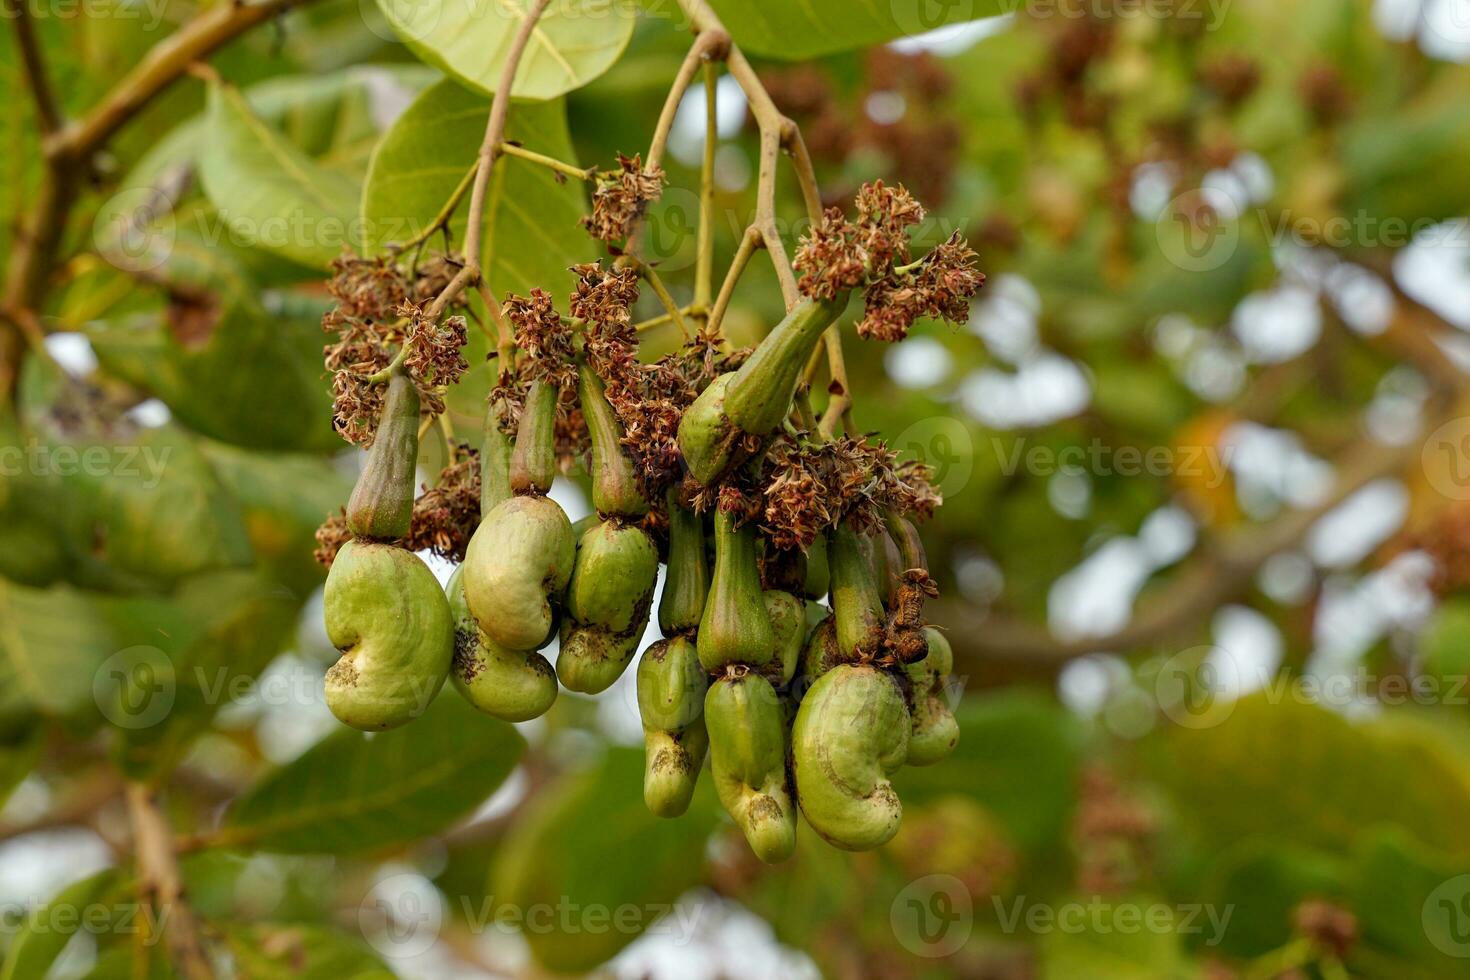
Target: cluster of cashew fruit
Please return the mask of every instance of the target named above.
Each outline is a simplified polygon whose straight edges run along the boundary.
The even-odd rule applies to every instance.
[[[780,862],[795,848],[798,809],[822,838],[847,850],[877,847],[894,836],[902,810],[889,778],[900,765],[932,765],[955,747],[959,732],[944,695],[952,657],[942,634],[922,623],[922,596],[932,590],[917,532],[905,515],[889,511],[878,533],[864,535],[840,519],[817,535],[810,549],[782,551],[756,525],[717,506],[696,513],[686,486],[667,487],[657,501],[648,500],[601,378],[585,363],[578,365],[577,397],[590,439],[593,517],[574,524],[548,494],[554,474],[558,389],[545,379],[530,382],[512,440],[489,413],[481,457],[481,521],[445,594],[419,558],[388,543],[403,536],[412,499],[418,404],[412,384],[392,376],[376,440],[347,514],[355,539],[341,549],[325,586],[328,633],[343,655],[327,676],[327,701],[340,720],[363,729],[383,729],[407,722],[424,710],[448,675],[471,705],[500,719],[523,722],[549,710],[561,687],[589,695],[607,690],[632,662],[651,615],[659,564],[668,568],[656,615],[664,638],[644,651],[637,670],[637,697],[646,738],[645,800],[652,813],[670,818],[686,812],[707,755],[717,795],[762,861]],[[690,487],[711,488],[742,468],[759,467],[764,445],[791,417],[802,368],[843,303],[806,299],[733,371],[716,377],[683,414],[677,433]],[[555,670],[540,651],[559,638]]]

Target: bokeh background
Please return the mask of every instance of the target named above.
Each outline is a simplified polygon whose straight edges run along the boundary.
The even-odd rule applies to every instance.
[[[706,784],[685,819],[658,822],[641,805],[641,739],[631,674],[598,700],[567,694],[515,739],[446,696],[430,716],[353,757],[319,694],[333,652],[322,633],[312,530],[344,500],[359,461],[322,427],[329,395],[319,371],[321,285],[294,259],[217,232],[211,188],[198,186],[203,83],[181,84],[124,132],[91,185],[44,320],[46,357],[31,358],[0,500],[0,800],[0,938],[10,978],[131,976],[138,936],[119,925],[133,835],[120,797],[124,777],[159,780],[177,833],[188,898],[243,976],[539,976],[549,972],[635,977],[1442,978],[1470,973],[1470,237],[1470,5],[1463,0],[1039,0],[1001,16],[966,22],[832,57],[755,61],[777,103],[802,126],[830,204],[874,176],[905,184],[932,210],[922,241],[964,233],[990,278],[964,328],[922,323],[901,346],[847,340],[859,425],[933,465],[946,503],[923,533],[944,596],[929,608],[955,648],[960,747],[944,764],[895,777],[906,811],[899,837],[875,854],[838,853],[805,832],[795,859],[770,869],[753,860]],[[376,142],[435,73],[416,62],[373,4],[327,0],[225,49],[212,64],[299,153],[360,182]],[[568,154],[600,165],[643,147],[687,42],[668,3],[642,9],[624,57],[566,100]],[[174,3],[35,10],[66,103],[86,106],[192,8]],[[695,85],[672,131],[669,190],[651,214],[648,247],[680,300],[690,296],[705,93]],[[756,138],[738,85],[718,83],[717,250],[727,262],[753,209]],[[5,216],[23,209],[38,145],[10,34],[2,42]],[[726,322],[736,340],[756,340],[783,310],[774,275],[757,260]],[[16,954],[37,936],[36,908],[105,907],[99,927],[50,929],[53,963]],[[423,790],[389,818],[331,805],[375,786],[419,780]],[[107,679],[143,665],[167,698],[119,709]],[[486,381],[472,378],[450,401],[456,431],[476,432]],[[574,520],[589,509],[581,473],[554,491]],[[795,187],[782,180],[783,232],[801,234]],[[58,450],[102,447],[98,473]],[[669,327],[645,335],[650,357],[678,342]],[[438,472],[444,448],[427,439],[422,473]]]

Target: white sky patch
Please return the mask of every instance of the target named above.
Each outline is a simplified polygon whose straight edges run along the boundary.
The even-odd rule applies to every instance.
[[[47,351],[67,373],[74,377],[84,377],[96,370],[98,363],[95,353],[87,337],[80,332],[59,332],[46,335],[45,346]]]
[[[820,980],[821,973],[806,954],[781,944],[770,924],[739,905],[704,889],[682,895],[674,909],[613,959],[610,964],[612,976],[625,980],[789,980]]]
[[[1124,536],[1109,540],[1079,564],[1056,580],[1048,595],[1048,621],[1054,635],[1064,640],[1109,634],[1123,627],[1131,617],[1133,600],[1154,569],[1154,565],[1144,547],[1135,538]]]
[[[1212,636],[1214,648],[1205,661],[1216,669],[1214,675],[1220,680],[1219,695],[1236,699],[1264,687],[1279,669],[1283,656],[1284,641],[1275,624],[1262,614],[1245,606],[1230,605],[1217,609],[1212,622]]]
[[[157,428],[167,425],[172,417],[171,412],[166,404],[157,398],[149,398],[133,406],[125,412],[125,417],[144,428]]]
[[[1183,382],[1198,396],[1207,401],[1218,403],[1231,399],[1242,390],[1247,379],[1247,368],[1244,357],[1239,350],[1222,342],[1217,338],[1211,338],[1191,354],[1183,366],[1181,373]]]
[[[953,357],[943,343],[933,337],[915,336],[900,344],[890,345],[884,355],[885,365],[889,377],[899,386],[908,389],[922,389],[934,387],[947,380],[953,367]]]
[[[1366,269],[1347,263],[1341,263],[1329,273],[1326,283],[1327,293],[1337,311],[1349,328],[1362,335],[1376,335],[1387,329],[1396,308],[1392,291],[1384,281]]]
[[[1334,575],[1324,583],[1314,623],[1314,649],[1307,665],[1307,673],[1317,677],[1330,677],[1347,672],[1388,631],[1395,628],[1418,629],[1432,612],[1436,601],[1426,585],[1433,569],[1432,561],[1421,552],[1408,552],[1397,556],[1381,568],[1357,579],[1345,574]],[[1327,705],[1346,710],[1354,706]]]
[[[1193,517],[1183,508],[1171,505],[1154,510],[1144,521],[1139,529],[1138,538],[1150,560],[1157,569],[1180,561],[1194,546],[1197,536],[1197,525]]]
[[[1177,169],[1171,162],[1145,162],[1134,169],[1130,186],[1130,205],[1136,216],[1147,221],[1155,221],[1162,215],[1172,196],[1177,180]]]
[[[1293,606],[1301,604],[1310,596],[1316,573],[1311,560],[1302,552],[1290,551],[1274,555],[1263,564],[1256,580],[1263,593],[1279,604]]]
[[[1364,559],[1401,527],[1408,512],[1408,493],[1403,484],[1394,479],[1380,479],[1367,484],[1319,520],[1308,535],[1308,549],[1317,565],[1326,568],[1349,568]]]
[[[1423,0],[1420,19],[1419,44],[1426,54],[1439,59],[1460,63],[1470,61],[1470,0]]]
[[[1418,234],[1410,244],[1396,255],[1393,267],[1396,280],[1404,292],[1462,330],[1470,331],[1470,220],[1459,219],[1437,225]]]
[[[111,854],[102,839],[88,829],[65,828],[38,832],[0,843],[0,903],[9,910],[45,900],[67,885],[112,866]]]
[[[1014,14],[1005,14],[979,20],[945,26],[921,35],[895,40],[890,45],[893,49],[906,53],[928,51],[943,57],[959,55],[980,41],[1010,28],[1014,21]]]
[[[1221,436],[1220,447],[1237,483],[1237,495],[1243,508],[1254,517],[1263,518],[1274,515],[1282,505],[1309,506],[1321,500],[1328,491],[1334,475],[1330,464],[1306,451],[1296,433],[1244,421],[1231,427]]]
[[[704,84],[700,82],[691,86],[684,96],[676,113],[668,144],[670,154],[683,163],[690,166],[698,165],[702,157],[706,128],[706,97]],[[737,81],[728,75],[721,75],[716,84],[716,124],[719,137],[725,140],[738,134],[746,118],[748,103]]]
[[[1026,361],[1013,373],[986,367],[966,377],[959,386],[960,402],[972,416],[993,428],[1005,430],[1041,426],[1073,416],[1085,409],[1091,398],[1091,387],[1084,373],[1073,361],[1052,352],[1044,352]]]
[[[1230,220],[1237,218],[1251,202],[1250,189],[1242,178],[1234,170],[1221,168],[1207,172],[1201,182],[1201,189],[1212,193],[1208,199],[1223,219]]]
[[[1093,654],[1072,660],[1064,666],[1058,677],[1057,686],[1058,697],[1067,707],[1079,716],[1090,718],[1101,712],[1117,689],[1131,682],[1131,672],[1126,662],[1117,656],[1109,654]]]
[[[1091,482],[1087,475],[1082,472],[1062,470],[1052,475],[1047,484],[1047,496],[1053,510],[1062,516],[1075,520],[1085,517],[1090,508],[1091,498]]]
[[[1274,193],[1275,187],[1274,175],[1268,163],[1256,153],[1247,151],[1237,155],[1231,163],[1229,169],[1241,182],[1245,189],[1248,203],[1263,203],[1269,200]]]
[[[1035,353],[1040,345],[1037,324],[1040,311],[1040,299],[1034,287],[1027,279],[1011,274],[1002,274],[986,289],[984,299],[977,305],[970,322],[970,330],[981,338],[995,357],[1014,365]]]
[[[904,96],[897,91],[876,91],[868,96],[864,104],[864,110],[869,119],[880,125],[890,125],[902,119],[907,110],[907,102]]]
[[[1244,298],[1237,306],[1232,316],[1232,328],[1251,360],[1261,363],[1276,363],[1292,359],[1310,349],[1317,341],[1321,332],[1321,315],[1316,294],[1311,290],[1292,285],[1281,285],[1271,290],[1254,293]]]
[[[1400,365],[1387,372],[1376,387],[1375,394],[1365,412],[1365,423],[1370,434],[1376,439],[1390,445],[1405,445],[1419,437],[1424,406],[1429,394],[1428,385],[1419,373],[1408,366]]]

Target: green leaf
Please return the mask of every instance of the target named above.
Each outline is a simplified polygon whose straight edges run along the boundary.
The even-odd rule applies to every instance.
[[[419,57],[486,95],[492,95],[499,84],[508,52],[533,0],[495,0],[486,4],[470,0],[378,0],[379,7],[395,32]],[[559,0],[544,11],[528,43],[515,78],[512,94],[519,99],[550,100],[589,83],[609,69],[627,46],[636,21],[636,7],[632,0]]]
[[[375,848],[440,832],[484,801],[512,770],[525,746],[514,727],[480,714],[447,688],[422,717],[406,727],[370,736],[343,728],[248,791],[228,815],[225,832],[228,841],[285,853],[349,852]]]
[[[1287,943],[1293,936],[1292,912],[1299,903],[1310,898],[1340,901],[1347,887],[1349,864],[1344,859],[1314,850],[1261,838],[1251,838],[1225,849],[1214,862],[1202,898],[1207,908],[1219,915],[1230,909],[1229,924],[1216,948],[1231,955],[1248,958],[1260,956]]]
[[[50,967],[74,936],[95,922],[113,890],[119,885],[119,877],[115,869],[108,869],[78,881],[60,891],[47,902],[34,906],[11,939],[0,970],[0,980],[34,980],[45,977]]]
[[[370,164],[362,200],[363,227],[373,250],[407,238],[431,224],[477,158],[490,101],[447,80],[425,90],[385,135]],[[527,292],[536,285],[558,296],[569,290],[573,281],[567,267],[595,256],[594,244],[577,222],[586,210],[586,189],[573,182],[560,182],[552,171],[516,157],[499,159],[488,186],[482,266],[496,295]],[[517,105],[510,115],[506,138],[534,150],[572,163],[574,154],[561,101],[537,105]],[[468,200],[462,202],[450,227],[456,242],[463,242],[468,210]]]
[[[1402,828],[1426,845],[1462,857],[1470,854],[1463,830],[1464,813],[1470,812],[1470,766],[1463,755],[1427,726],[1353,722],[1308,702],[1302,695],[1275,690],[1240,699],[1221,723],[1207,729],[1168,728],[1146,744],[1140,758],[1211,841],[1231,841],[1258,834],[1338,853],[1348,850],[1363,832],[1386,826]],[[1352,765],[1352,778],[1342,778],[1342,766]]]
[[[287,316],[267,311],[252,295],[228,301],[203,330],[204,338],[190,342],[179,339],[160,315],[144,314],[117,322],[93,321],[85,330],[104,369],[164,400],[181,423],[206,436],[250,448],[295,451],[327,451],[342,446],[331,426],[331,398],[321,359],[323,339],[318,317]]]
[[[735,41],[751,53],[779,59],[800,60],[877,45],[906,37],[915,37],[948,25],[992,16],[1009,11],[1011,6],[998,0],[710,0]]]
[[[499,916],[521,916],[535,925],[545,910],[567,907],[585,919],[572,922],[570,930],[531,928],[523,933],[539,963],[557,973],[581,974],[606,961],[653,924],[654,914],[703,879],[704,851],[718,812],[706,776],[688,812],[677,820],[661,819],[649,813],[642,797],[643,751],[612,747],[598,764],[569,776],[537,800],[507,836],[492,874],[492,894],[499,907],[483,911]]]
[[[1187,965],[1173,919],[1173,907],[1161,900],[1079,896],[1056,905],[1058,915],[1075,905],[1080,907],[1085,928],[1068,927],[1060,922],[1040,936],[1041,959],[1039,980],[1184,980],[1198,974]],[[1143,925],[1157,920],[1159,914],[1168,914],[1169,923],[1163,927]]]
[[[301,924],[281,925],[263,924],[230,929],[227,934],[228,945],[242,974],[256,980],[274,980],[278,978],[300,978],[304,980],[392,980],[394,974],[359,940],[324,927]]]
[[[344,249],[357,246],[354,222],[359,191],[358,182],[347,172],[322,165],[253,113],[240,91],[221,83],[210,84],[204,139],[199,161],[201,184],[226,226],[239,239],[284,256],[309,267],[326,269]]]
[[[940,764],[923,768],[904,768],[893,780],[902,800],[920,802],[958,793],[977,800],[998,819],[1010,837],[1031,854],[1053,849],[1062,838],[1074,806],[1081,745],[1075,718],[1043,694],[1023,690],[985,695],[962,702],[955,711],[962,732],[955,752]]]
[[[116,649],[107,623],[92,599],[63,585],[45,590],[31,589],[0,579],[0,734],[15,734],[36,716],[67,719],[94,714],[93,682],[104,660]]]

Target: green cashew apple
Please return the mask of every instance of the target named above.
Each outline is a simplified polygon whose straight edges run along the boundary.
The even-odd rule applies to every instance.
[[[763,593],[764,604],[775,635],[775,654],[766,671],[768,677],[778,686],[783,688],[791,682],[797,671],[807,633],[805,602],[785,591],[769,589]]]
[[[344,723],[368,732],[396,727],[414,719],[425,711],[444,683],[454,651],[454,638],[449,603],[433,574],[419,557],[396,546],[357,539],[344,544],[332,565],[324,590],[324,616],[328,639],[343,655],[325,675],[326,702],[335,716]]]
[[[648,513],[650,508],[639,487],[635,470],[622,445],[623,431],[606,396],[603,381],[588,365],[582,365],[579,370],[579,397],[591,444],[592,474],[592,499],[594,510],[604,517],[640,518]]]
[[[502,648],[486,635],[470,611],[464,593],[462,565],[450,579],[447,589],[454,630],[454,657],[450,676],[455,686],[468,702],[480,711],[505,721],[519,722],[538,717],[548,711],[558,695],[556,675],[547,660],[538,653],[513,651]]]
[[[566,593],[557,672],[562,684],[571,690],[596,695],[613,684],[631,661],[648,622],[659,562],[656,546],[643,528],[610,519],[588,530],[577,543],[573,573]]]
[[[469,608],[491,641],[507,650],[538,650],[555,635],[560,597],[572,575],[577,543],[569,520],[559,504],[544,496],[517,496],[504,501],[483,518],[470,541],[463,566],[464,591]]]
[[[695,629],[701,620],[710,586],[710,574],[706,551],[703,523],[699,515],[677,504],[677,492],[670,491],[668,499],[668,516],[669,520],[667,570],[658,612],[659,627],[666,636]]]
[[[675,817],[684,813],[689,806],[709,743],[704,717],[704,702],[709,680],[699,662],[694,641],[686,636],[675,636],[652,645],[642,654],[637,673],[637,695],[646,748],[644,798],[649,810],[660,817]]]
[[[865,658],[875,654],[885,620],[881,596],[861,538],[850,526],[843,524],[833,531],[830,544],[831,605],[834,612],[837,644],[844,658]]]
[[[939,762],[953,751],[959,740],[959,727],[946,698],[945,682],[953,668],[953,654],[947,639],[934,627],[925,627],[929,651],[925,658],[904,668],[911,683],[911,714],[912,722],[907,752],[907,765],[926,766]]]
[[[719,799],[744,834],[754,853],[765,863],[777,863],[792,855],[796,838],[796,814],[786,770],[786,730],[781,702],[768,680],[758,674],[750,673],[722,676],[710,686],[705,703],[705,721],[709,736],[712,775]]]
[[[790,412],[801,374],[818,340],[846,307],[847,293],[835,300],[803,300],[765,337],[738,371],[717,378],[686,411],[678,430],[679,445],[693,477],[706,485],[717,481],[752,453],[751,436],[757,441],[778,429]]]
[[[813,829],[832,845],[849,850],[865,850],[881,846],[893,837],[901,823],[902,807],[888,776],[905,762],[911,721],[901,691],[892,676],[871,665],[839,665],[822,675],[809,690],[799,707],[792,731],[792,766],[802,810]]]
[[[420,398],[412,380],[403,372],[395,370],[390,377],[377,431],[366,462],[348,502],[346,517],[349,529],[359,537],[390,541],[402,538],[408,533],[415,496]]]
[[[714,674],[733,663],[759,668],[769,664],[776,654],[776,637],[762,594],[759,578],[756,531],[750,524],[737,529],[730,515],[717,511],[715,517],[715,566],[712,581],[699,626],[698,641],[700,659],[707,671]]]
[[[481,514],[487,514],[502,502],[511,497],[513,492],[510,485],[510,467],[511,441],[500,428],[493,406],[487,408],[482,445],[480,450],[481,472]]]
[[[556,473],[555,433],[559,391],[546,380],[536,380],[531,383],[527,391],[515,442],[510,457],[508,478],[511,489],[515,494],[540,495],[549,492]]]
[[[824,534],[819,534],[806,552],[805,579],[803,590],[805,598],[818,599],[826,597],[830,590],[830,577],[828,537]]]

